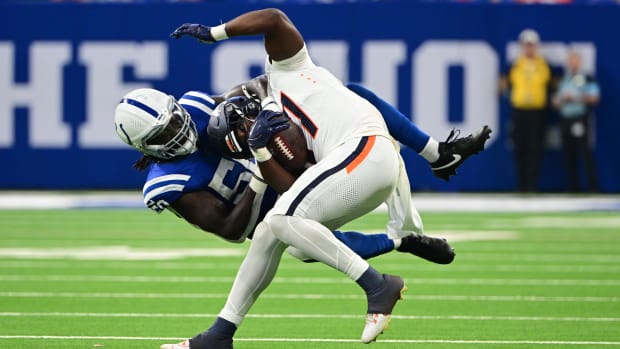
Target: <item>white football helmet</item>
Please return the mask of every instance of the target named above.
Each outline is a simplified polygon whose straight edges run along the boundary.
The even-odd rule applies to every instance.
[[[125,95],[115,109],[115,124],[116,132],[122,140],[144,154],[161,159],[168,159],[193,153],[197,148],[197,142],[198,136],[195,124],[185,109],[177,102],[173,96],[167,95],[158,90],[147,88],[140,88],[132,91]]]

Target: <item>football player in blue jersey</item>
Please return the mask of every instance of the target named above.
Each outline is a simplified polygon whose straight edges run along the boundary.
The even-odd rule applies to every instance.
[[[187,92],[178,101],[173,97],[155,89],[137,89],[124,96],[115,111],[115,124],[118,135],[126,143],[140,151],[144,156],[133,165],[138,170],[149,170],[143,189],[145,205],[158,213],[167,209],[199,228],[232,242],[242,242],[251,236],[256,225],[276,201],[278,193],[262,181],[255,162],[245,159],[249,154],[236,154],[223,147],[219,141],[210,142],[208,138],[209,120],[213,131],[216,123],[228,121],[228,113],[240,113],[256,116],[260,111],[259,99],[266,97],[265,78],[261,76],[238,86],[221,96],[212,96],[196,91]],[[421,235],[408,236],[402,239],[391,239],[385,234],[367,234],[334,231],[337,237],[363,258],[369,258],[395,250],[410,253],[439,264],[448,264],[454,259],[454,252],[445,240]],[[289,247],[288,253],[302,260],[307,260],[306,256],[298,250]],[[232,136],[228,141],[239,144]]]

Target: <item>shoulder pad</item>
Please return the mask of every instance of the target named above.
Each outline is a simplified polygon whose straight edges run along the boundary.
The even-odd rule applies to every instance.
[[[207,115],[211,115],[216,105],[215,101],[207,94],[202,92],[196,91],[189,91],[184,94],[179,100],[179,104],[185,107],[193,107],[207,114]]]

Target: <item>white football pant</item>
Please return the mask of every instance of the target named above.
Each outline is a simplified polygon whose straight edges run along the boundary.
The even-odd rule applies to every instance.
[[[309,257],[328,265],[344,273],[355,281],[370,267],[367,262],[334,237],[332,230],[371,211],[387,200],[398,201],[392,194],[400,185],[404,169],[395,144],[391,139],[381,136],[367,136],[346,141],[317,164],[307,169],[279,199],[256,229],[247,255],[240,267],[225,307],[220,313],[220,317],[239,325],[258,296],[269,284],[275,275],[282,253],[288,245],[293,246]]]

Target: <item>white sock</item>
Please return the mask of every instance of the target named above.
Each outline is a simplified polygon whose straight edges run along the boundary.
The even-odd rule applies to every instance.
[[[438,150],[439,144],[434,138],[430,137],[427,143],[423,149],[419,154],[420,155],[424,158],[430,163],[432,163],[438,160],[440,155]]]
[[[394,244],[394,249],[396,249],[400,247],[402,242],[402,239],[398,238],[400,239],[392,239]]]

